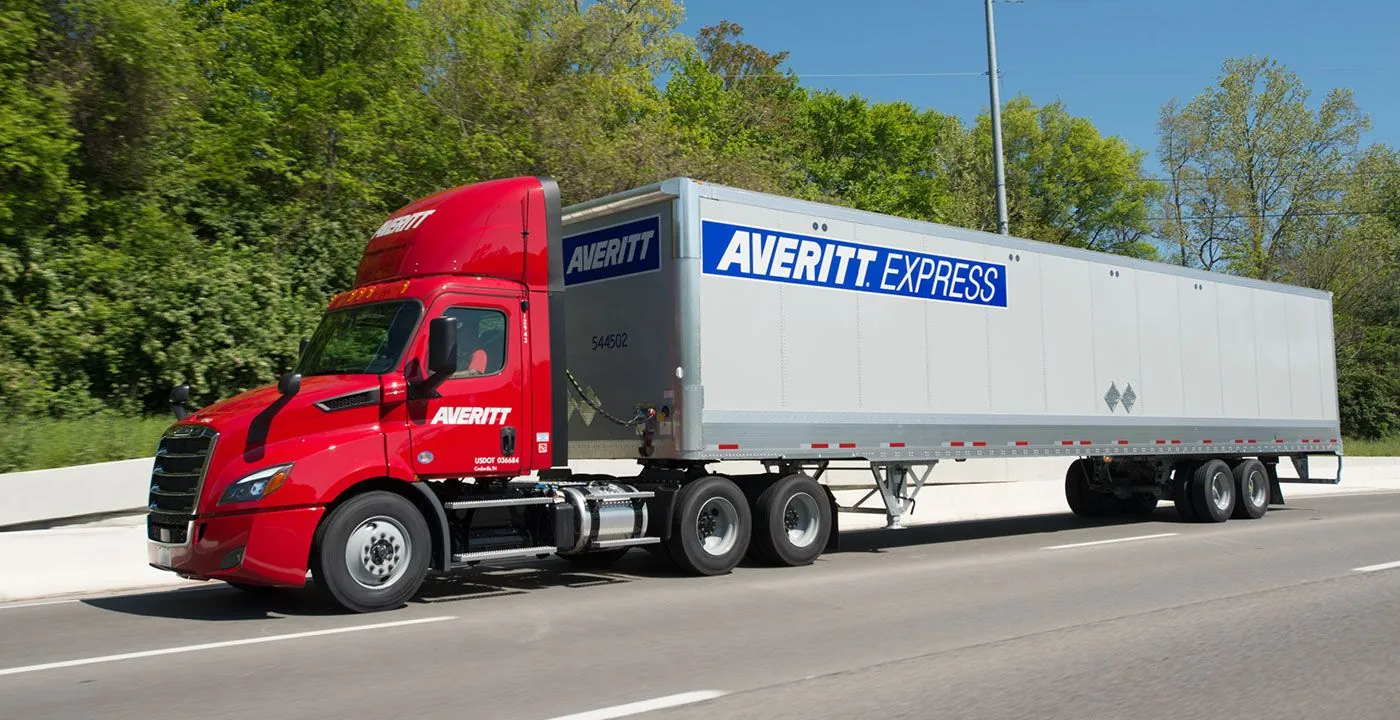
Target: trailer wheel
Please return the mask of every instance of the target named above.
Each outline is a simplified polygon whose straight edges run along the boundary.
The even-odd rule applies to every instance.
[[[1235,479],[1229,466],[1220,459],[1209,461],[1197,468],[1190,480],[1187,493],[1196,512],[1198,521],[1219,523],[1228,520],[1232,514],[1237,503]]]
[[[1193,523],[1199,521],[1199,516],[1193,504],[1191,488],[1193,478],[1196,472],[1202,465],[1196,462],[1185,462],[1175,467],[1171,485],[1174,505],[1180,518],[1183,522]]]
[[[798,566],[810,564],[823,552],[831,529],[831,511],[824,489],[810,476],[798,472],[776,481],[761,493],[754,503],[753,524],[753,545],[762,561],[775,565]]]
[[[1089,461],[1082,459],[1077,459],[1067,468],[1065,480],[1065,492],[1067,503],[1074,514],[1086,518],[1101,518],[1113,515],[1116,509],[1113,497],[1093,490],[1089,485],[1089,478],[1093,471]]]
[[[333,510],[320,527],[312,555],[312,572],[316,585],[340,606],[355,612],[374,612],[400,606],[417,592],[426,576],[430,561],[431,541],[427,524],[419,510],[409,500],[391,492],[375,491],[355,496]]]
[[[1239,519],[1258,519],[1266,513],[1270,502],[1270,491],[1268,474],[1264,464],[1256,459],[1246,459],[1235,466],[1233,472],[1236,491],[1236,503],[1232,517]]]
[[[671,537],[667,541],[670,557],[682,571],[700,575],[718,575],[730,572],[741,560],[747,551],[752,531],[751,512],[745,495],[733,481],[719,476],[709,476],[684,486],[677,494]]]

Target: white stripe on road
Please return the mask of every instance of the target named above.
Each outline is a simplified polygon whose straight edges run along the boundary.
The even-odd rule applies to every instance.
[[[12,675],[110,662],[197,651],[264,643],[321,636],[452,620],[456,616],[436,616],[431,617],[375,624],[344,627],[321,630],[176,647],[41,664],[0,669],[0,676]]]
[[[1367,573],[1400,568],[1400,561],[1386,563],[1356,568],[1351,571],[1361,573]]]
[[[1043,547],[1042,550],[1053,550],[1075,548],[1117,543],[1160,538],[1176,536],[1179,533],[1162,533],[1155,534],[1086,542]]]
[[[702,690],[663,697],[553,718],[550,720],[607,720],[714,699],[726,695],[724,691]]]

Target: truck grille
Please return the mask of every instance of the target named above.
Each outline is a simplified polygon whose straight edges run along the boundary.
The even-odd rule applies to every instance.
[[[201,426],[177,426],[168,431],[160,440],[153,466],[148,504],[148,537],[156,541],[181,544],[187,541],[188,523],[198,510],[198,502],[204,476],[218,433]]]

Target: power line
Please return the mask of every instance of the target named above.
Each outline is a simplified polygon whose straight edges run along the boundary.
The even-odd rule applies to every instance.
[[[1188,221],[1270,218],[1280,218],[1288,216],[1299,217],[1314,217],[1372,215],[1384,215],[1391,214],[1398,211],[1376,210],[1340,210],[1336,211],[1306,211],[1279,213],[1220,215],[1186,216],[1179,218],[1170,216],[1145,218],[1149,221],[1167,221],[1171,220]]]

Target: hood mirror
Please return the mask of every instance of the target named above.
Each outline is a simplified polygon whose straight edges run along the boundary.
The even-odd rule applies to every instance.
[[[282,395],[287,397],[295,395],[299,391],[301,383],[301,377],[299,373],[291,372],[287,372],[280,377],[278,383],[278,390]]]

